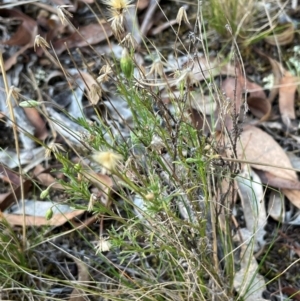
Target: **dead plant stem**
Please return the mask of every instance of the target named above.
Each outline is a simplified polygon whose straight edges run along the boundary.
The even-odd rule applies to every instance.
[[[25,200],[24,193],[23,178],[22,173],[23,175],[22,168],[20,158],[20,150],[18,136],[16,119],[15,118],[13,107],[11,100],[12,95],[13,91],[13,87],[9,87],[7,79],[6,72],[4,64],[3,55],[1,51],[0,52],[0,64],[2,75],[7,97],[6,100],[7,105],[9,109],[10,118],[12,122],[12,126],[14,135],[16,152],[18,161],[19,172],[20,180],[20,190],[21,194],[22,210],[23,225],[22,230],[22,240],[23,248],[25,248],[26,244],[26,230],[25,209]]]

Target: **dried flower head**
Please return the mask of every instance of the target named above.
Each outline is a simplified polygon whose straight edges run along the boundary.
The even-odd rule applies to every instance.
[[[148,74],[146,75],[150,75],[153,74],[155,79],[159,78],[158,77],[158,75],[162,78],[164,78],[164,67],[163,63],[160,58],[158,58],[152,63],[151,68]]]
[[[92,193],[90,196],[89,203],[88,202],[88,207],[87,211],[90,212],[92,212],[94,207],[95,202],[99,199],[97,198],[96,194]]]
[[[96,254],[103,252],[105,252],[109,251],[111,247],[111,243],[107,240],[109,239],[107,238],[100,237],[99,241],[96,247]]]
[[[131,33],[127,33],[126,35],[120,43],[121,44],[126,47],[130,49],[133,48],[131,49],[136,49],[138,47],[138,43],[137,42]]]
[[[107,64],[103,66],[102,67],[100,70],[99,74],[102,74],[97,78],[97,82],[99,83],[106,82],[111,78],[109,77],[113,72],[110,65]]]
[[[22,98],[22,97],[21,93],[20,95],[21,89],[16,87],[12,85],[10,87],[11,95],[15,98],[13,99],[20,100],[18,99]]]
[[[57,13],[60,20],[63,25],[65,25],[69,22],[68,21],[67,17],[71,18],[74,16],[67,10],[65,9],[69,7],[74,7],[71,5],[59,5],[61,6],[57,6]]]
[[[177,15],[176,20],[180,27],[181,25],[182,20],[185,22],[183,23],[189,24],[190,24],[190,23],[187,16],[186,9],[183,5],[179,10]]]
[[[176,72],[175,75],[177,78],[176,80],[177,84],[181,85],[184,87],[189,87],[193,85],[199,85],[199,81],[196,77],[195,74],[191,68],[187,68],[179,72]]]
[[[102,172],[105,173],[107,173],[107,171],[113,171],[116,167],[120,161],[122,161],[123,158],[122,155],[109,151],[97,151],[99,152],[95,152],[92,156],[92,159],[99,164],[103,168]]]
[[[48,42],[42,37],[39,35],[38,34],[35,38],[34,45],[34,51],[36,51],[36,46],[38,47],[42,47],[43,49],[48,48],[50,48],[50,46]]]
[[[126,12],[131,5],[129,4],[133,1],[131,0],[103,0],[103,3],[107,5],[109,8],[109,21],[111,21],[111,27],[114,33],[118,39],[119,39],[121,35],[124,31],[124,22],[125,16],[124,16]]]
[[[45,156],[46,158],[50,158],[51,156],[51,152],[55,153],[54,154],[54,155],[60,151],[60,150],[65,152],[65,150],[61,144],[57,143],[56,143],[53,141],[51,141],[48,145],[48,146],[45,151]]]

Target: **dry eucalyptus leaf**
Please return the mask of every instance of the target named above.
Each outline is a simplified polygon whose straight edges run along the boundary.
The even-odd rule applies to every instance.
[[[77,284],[83,286],[87,285],[88,281],[90,280],[89,271],[87,265],[82,261],[72,256],[71,258],[74,260],[77,266],[78,274],[78,280],[75,282],[79,283]],[[87,300],[86,295],[86,293],[82,290],[75,288],[74,288],[70,296],[69,301],[85,301]]]
[[[266,291],[266,285],[264,279],[258,272],[259,268],[256,260],[253,254],[250,246],[246,244],[243,244],[240,246],[241,250],[241,257],[240,255],[241,261],[240,266],[241,266],[240,270],[235,274],[234,279],[234,287],[238,292],[240,296],[242,296],[244,301],[268,301],[262,298],[262,294],[265,289]]]
[[[35,168],[33,172],[33,173],[35,177],[40,183],[42,185],[46,187],[49,187],[51,184],[52,189],[65,190],[65,187],[63,186],[59,183],[55,183],[56,181],[56,180],[49,172],[45,172],[45,171],[44,167],[40,164],[38,164]],[[54,183],[56,184],[53,184]]]
[[[260,170],[256,170],[256,172],[260,178],[263,183],[269,186],[271,186],[277,189],[285,189],[300,190],[300,182],[298,181],[291,180],[277,177],[277,176],[271,173]]]
[[[26,115],[28,119],[33,126],[35,131],[35,136],[39,139],[44,141],[47,137],[48,135],[48,131],[46,126],[46,122],[45,122],[36,108],[23,108]]]
[[[266,214],[264,198],[264,192],[261,180],[258,176],[248,165],[244,165],[240,174],[236,178],[237,183],[238,187],[238,192],[240,196],[247,228],[253,235],[255,243],[254,251],[258,251],[261,246],[265,245],[264,235],[266,234],[265,227],[267,218]]]
[[[244,129],[240,137],[240,143],[237,144],[237,155],[239,159],[254,162],[249,165],[259,170],[263,170],[272,174],[276,177],[294,181],[299,181],[296,172],[292,170],[283,168],[293,168],[286,153],[274,139],[267,133],[256,127],[248,125]],[[287,197],[296,207],[300,208],[300,190],[283,189],[282,191]],[[281,167],[268,166],[266,165],[278,165]]]
[[[37,26],[36,22],[31,18],[24,14],[19,10],[15,9],[0,9],[0,15],[3,19],[7,18],[21,21],[21,23],[18,27],[16,31],[10,39],[5,41],[1,41],[2,44],[14,46],[24,46],[28,44],[33,42],[35,37],[33,35]]]
[[[288,126],[290,125],[290,120],[296,118],[295,109],[295,93],[299,84],[299,78],[298,78],[294,76],[290,73],[291,72],[285,71],[283,77],[281,78],[279,92],[279,108],[283,122]]]
[[[247,102],[249,109],[254,116],[259,118],[261,122],[264,121],[268,120],[271,114],[271,108],[272,110],[271,104],[268,100],[267,98],[263,98],[249,97],[247,100]]]
[[[69,221],[71,222],[72,219],[83,214],[86,210],[73,210],[75,211],[64,213],[66,214],[54,214],[50,220],[47,220],[46,217],[42,216],[38,216],[26,215],[24,216],[26,226],[56,226],[54,227],[60,226]],[[23,224],[23,216],[18,214],[8,214],[4,213],[3,216],[11,225],[18,226],[22,226]]]

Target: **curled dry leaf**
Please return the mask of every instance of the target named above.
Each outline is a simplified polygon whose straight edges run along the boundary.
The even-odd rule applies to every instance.
[[[222,84],[222,89],[226,95],[231,101],[235,100],[235,104],[237,112],[240,112],[241,106],[244,99],[243,94],[247,92],[247,103],[252,113],[257,117],[262,118],[265,120],[267,115],[270,113],[271,107],[268,103],[266,95],[261,86],[244,78],[241,74],[236,79],[231,77],[227,78]]]
[[[256,127],[248,125],[241,134],[240,139],[240,143],[237,144],[237,157],[242,160],[252,162],[250,165],[256,169],[268,172],[279,178],[295,181],[298,181],[296,172],[292,170],[292,166],[288,157],[284,151],[280,146],[270,135]],[[283,189],[282,192],[296,207],[300,208],[300,191],[292,189]],[[275,167],[271,165],[280,165],[280,167]]]
[[[285,220],[285,209],[284,198],[282,194],[280,192],[276,191],[271,191],[268,204],[268,214],[275,220],[280,222],[284,222]]]
[[[249,109],[253,115],[259,118],[261,123],[262,122],[268,120],[271,114],[271,108],[272,110],[271,104],[268,100],[267,98],[263,98],[249,97],[247,100],[247,102]]]
[[[270,102],[271,103],[273,102],[278,94],[279,90],[279,86],[284,72],[284,69],[281,64],[277,61],[262,53],[259,53],[262,55],[268,58],[269,61],[271,65],[274,77],[274,85],[270,92],[268,99]]]
[[[258,53],[267,58],[271,64],[274,77],[274,83],[273,87],[270,92],[268,99],[271,104],[279,93],[279,107],[282,119],[284,123],[288,126],[290,125],[290,120],[295,118],[295,107],[294,105],[295,93],[300,80],[289,72],[283,68],[283,66],[277,61],[260,52]]]
[[[96,105],[99,101],[101,97],[101,87],[99,83],[95,80],[93,76],[86,72],[82,71],[81,70],[80,74],[84,80],[85,86],[85,88],[87,92],[89,101],[92,103],[90,104]]]
[[[36,108],[23,108],[28,119],[33,126],[35,130],[35,136],[39,139],[44,140],[46,139],[48,135],[48,131],[46,127],[46,123],[42,118],[40,114]]]
[[[294,36],[295,30],[293,23],[290,23],[283,32],[270,36],[264,38],[265,41],[269,44],[274,46],[276,45],[280,45],[280,46],[289,44],[294,40]]]

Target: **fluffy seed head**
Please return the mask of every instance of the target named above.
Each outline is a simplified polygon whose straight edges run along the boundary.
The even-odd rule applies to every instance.
[[[116,167],[119,162],[123,159],[122,155],[109,151],[97,151],[99,152],[95,152],[92,156],[92,159],[104,168],[105,173],[107,171],[105,170],[112,171],[116,168]]]
[[[112,245],[111,244],[108,240],[108,238],[106,238],[100,237],[99,241],[96,247],[96,254],[98,254],[102,252],[106,252],[110,250]]]
[[[109,6],[111,10],[119,11],[120,13],[124,12],[122,11],[129,8],[131,3],[132,3],[132,0],[103,0],[103,3],[108,6]]]
[[[124,31],[124,19],[125,19],[124,15],[125,13],[131,5],[130,5],[132,1],[130,0],[103,0],[103,3],[106,4],[109,8],[109,20],[107,21],[111,21],[111,27],[115,35],[118,39],[120,39],[122,34]]]

